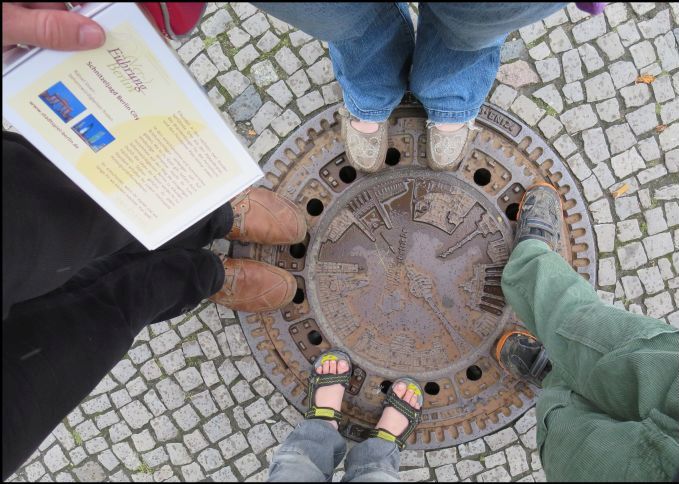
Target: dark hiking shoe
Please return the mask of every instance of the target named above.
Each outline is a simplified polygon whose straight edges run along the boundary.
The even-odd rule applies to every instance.
[[[541,388],[542,381],[552,368],[544,346],[536,337],[525,331],[513,330],[504,333],[496,344],[494,356],[502,368],[517,378],[524,379]]]
[[[556,250],[560,238],[563,221],[562,210],[560,195],[554,187],[546,183],[540,183],[527,188],[519,207],[514,247],[523,240],[532,239],[540,240],[546,243],[552,250]]]

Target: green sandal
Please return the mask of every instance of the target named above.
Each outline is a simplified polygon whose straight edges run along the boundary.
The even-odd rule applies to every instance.
[[[315,418],[326,420],[334,420],[339,423],[343,418],[343,414],[341,412],[329,407],[318,407],[314,404],[315,392],[319,388],[336,384],[341,384],[346,388],[348,388],[352,373],[352,366],[350,358],[345,352],[336,349],[332,349],[322,353],[314,362],[312,372],[309,378],[308,397],[309,405],[309,409],[304,415],[305,420]],[[334,360],[343,360],[347,362],[349,366],[349,370],[342,374],[316,374],[316,368],[325,362]]]
[[[399,412],[407,418],[409,423],[407,427],[401,434],[397,436],[383,429],[374,429],[370,431],[369,436],[379,438],[394,443],[398,446],[399,450],[403,450],[406,446],[406,441],[415,429],[421,420],[423,400],[423,392],[421,387],[414,379],[407,377],[402,377],[393,382],[387,393],[386,397],[383,403],[383,407],[393,407]],[[417,410],[400,398],[394,393],[393,388],[398,382],[404,382],[407,386],[406,390],[412,390],[418,397],[418,401],[421,409]]]

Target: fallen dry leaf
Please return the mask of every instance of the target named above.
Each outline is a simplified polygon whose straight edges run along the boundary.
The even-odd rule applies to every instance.
[[[612,192],[612,194],[613,198],[617,198],[622,195],[629,190],[629,184],[625,183],[617,189]]]
[[[255,130],[251,129],[248,130],[248,135],[253,136],[255,136],[257,134]]]
[[[665,124],[661,124],[657,126],[656,127],[655,129],[657,133],[662,133],[667,127],[667,125]]]
[[[653,82],[656,78],[655,76],[648,74],[638,76],[634,83],[642,83],[649,84]]]

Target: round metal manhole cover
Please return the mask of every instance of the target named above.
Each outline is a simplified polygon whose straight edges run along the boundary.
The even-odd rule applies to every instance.
[[[538,181],[549,181],[559,187],[567,220],[559,252],[581,275],[594,284],[596,263],[592,231],[584,202],[573,179],[552,150],[529,128],[500,109],[485,104],[477,120],[478,129],[469,154],[453,172],[435,172],[426,168],[426,114],[418,103],[407,98],[390,119],[387,169],[371,176],[358,173],[346,162],[335,105],[300,127],[265,164],[265,185],[295,202],[307,215],[309,232],[305,242],[286,247],[233,243],[233,256],[258,259],[293,272],[299,287],[293,302],[281,310],[255,314],[238,312],[239,319],[258,362],[275,385],[300,411],[306,411],[306,383],[313,359],[328,347],[340,347],[349,352],[355,369],[342,409],[347,418],[340,428],[346,436],[360,441],[378,420],[385,391],[396,377],[409,374],[421,383],[426,393],[423,420],[409,442],[412,449],[435,449],[469,441],[504,427],[531,407],[540,390],[503,372],[490,354],[494,343],[504,330],[521,324],[504,300],[500,284],[502,270],[510,255],[517,207],[525,188]]]

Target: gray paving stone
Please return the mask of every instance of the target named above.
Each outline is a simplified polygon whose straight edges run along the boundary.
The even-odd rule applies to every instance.
[[[571,137],[565,134],[557,138],[554,142],[554,146],[562,157],[566,157],[573,153],[577,148]]]
[[[427,481],[430,477],[430,470],[427,468],[422,468],[420,469],[415,469],[400,471],[398,473],[400,481],[407,482],[418,482]]]
[[[609,158],[610,154],[603,131],[602,127],[597,127],[582,132],[584,147],[585,152],[590,160],[596,164]]]
[[[598,199],[602,197],[603,193],[596,177],[592,175],[587,179],[582,182],[583,192],[587,201],[593,201]]]
[[[572,45],[567,35],[562,27],[558,27],[550,32],[549,37],[549,45],[554,53],[558,53],[563,52],[567,50],[572,49]]]
[[[67,419],[69,426],[73,427],[85,420],[84,417],[79,407],[76,407],[72,412],[68,414]],[[115,399],[112,397],[115,393],[111,395],[115,405]]]
[[[516,90],[504,84],[498,84],[493,93],[490,99],[490,103],[494,104],[503,109],[508,110],[511,105],[516,98],[518,94]]]
[[[142,365],[140,372],[147,381],[151,381],[161,377],[162,376],[162,372],[160,368],[155,361],[151,360]]]
[[[600,252],[612,252],[615,247],[615,224],[599,224],[593,226],[597,236],[597,244]]]
[[[501,47],[500,56],[500,60],[502,64],[521,58],[526,57],[527,53],[524,41],[519,39],[519,40],[505,42]]]
[[[603,15],[598,15],[592,17],[585,21],[576,25],[572,30],[572,33],[576,43],[580,44],[594,39],[602,35],[606,32],[606,27],[605,20]]]
[[[190,433],[184,435],[183,439],[184,443],[188,449],[192,454],[198,453],[209,445],[207,441],[201,432],[198,429]]]
[[[221,45],[218,43],[216,43],[207,48],[207,53],[209,57],[219,72],[223,72],[228,70],[232,64],[229,58],[224,54]]]
[[[606,189],[612,186],[616,181],[614,177],[609,168],[607,163],[602,162],[597,164],[592,170],[599,182],[602,188]]]
[[[191,463],[192,459],[188,452],[186,448],[183,444],[174,442],[176,443],[168,443],[166,447],[171,463],[176,466],[185,465]]]
[[[536,60],[535,67],[539,75],[541,80],[545,83],[549,82],[559,77],[561,73],[561,67],[558,59],[554,57],[551,57],[543,60],[537,61]],[[505,80],[504,82],[508,84],[513,85],[510,83]],[[514,85],[512,87],[518,87],[520,86]],[[524,62],[522,61],[516,61],[519,62]]]
[[[131,401],[131,397],[126,389],[122,389],[114,392],[110,395],[114,406],[117,408],[119,408],[125,405]],[[73,425],[72,421],[70,425]]]
[[[647,316],[655,318],[660,318],[670,313],[674,309],[671,296],[669,292],[664,292],[655,296],[644,299],[644,304],[647,309]]]
[[[537,106],[535,103],[525,96],[521,95],[516,98],[516,99],[511,106],[511,111],[517,114],[522,119],[531,125],[535,125],[545,113],[545,110]]]
[[[620,93],[624,99],[625,105],[628,108],[643,106],[650,99],[651,93],[647,84],[641,83],[621,88]]]
[[[178,54],[184,63],[187,64],[194,58],[204,49],[204,45],[203,40],[199,37],[195,37],[183,44],[181,48],[178,49]]]
[[[130,381],[126,386],[126,388],[132,398],[136,397],[145,392],[148,388],[146,384],[141,376],[139,376]]]
[[[624,151],[634,146],[636,139],[629,126],[626,122],[622,124],[615,125],[606,129],[606,134],[610,148],[611,153],[615,155]],[[635,149],[634,153],[638,154]],[[625,175],[617,175],[624,177]],[[621,158],[621,163],[623,162]]]
[[[231,6],[238,17],[242,20],[247,18],[255,14],[258,10],[256,7],[249,3],[243,2],[232,2]]]
[[[632,195],[633,196],[625,196],[619,197],[614,200],[615,208],[616,213],[621,220],[624,220],[635,214],[641,213],[641,209],[639,205],[639,202],[636,196]]]
[[[241,431],[236,433],[223,440],[218,444],[224,458],[229,462],[234,457],[249,448],[249,444]]]
[[[507,482],[512,479],[510,475],[504,467],[497,467],[495,468],[484,472],[480,474],[476,477],[477,482]]]
[[[129,427],[125,422],[119,422],[109,427],[109,437],[112,443],[117,443],[126,439],[132,435],[132,432]]]
[[[274,49],[278,44],[281,40],[271,31],[267,31],[256,44],[256,46],[261,52],[267,53]]]
[[[544,25],[548,28],[557,27],[555,26],[561,25],[569,21],[569,19],[566,13],[565,9],[561,9],[547,17],[548,18],[543,19]]]
[[[643,244],[649,259],[654,259],[674,252],[674,246],[670,232],[665,232],[663,233],[657,234],[643,239]]]
[[[251,155],[257,160],[261,160],[265,154],[275,147],[278,143],[278,138],[270,129],[265,129],[255,141],[249,148]]]
[[[547,31],[542,21],[540,21],[530,24],[519,29],[519,33],[525,43],[527,44],[531,43],[545,35]]]
[[[210,394],[209,390],[203,390],[205,391],[196,394],[191,397],[191,402],[193,405],[200,413],[204,417],[209,417],[219,411],[215,403]]]
[[[28,482],[32,482],[36,481],[45,474],[45,467],[39,462],[37,461],[25,467],[26,475]]]
[[[124,359],[117,363],[111,371],[111,373],[121,384],[125,384],[137,371],[133,364],[128,359]]]
[[[239,473],[244,477],[247,477],[257,471],[261,466],[260,462],[253,453],[249,453],[235,460],[234,464]]]
[[[464,444],[460,444],[457,448],[459,452],[461,460],[468,457],[472,457],[484,453],[486,450],[486,445],[483,439],[481,438]]]
[[[342,90],[338,82],[334,81],[321,87],[321,90],[324,101],[326,105],[331,104],[337,103],[343,99],[343,95]]]
[[[484,470],[483,466],[480,462],[472,460],[463,460],[454,465],[456,469],[460,480],[463,480],[473,475],[481,472]]]
[[[638,76],[638,71],[632,62],[626,61],[619,61],[611,64],[608,68],[615,86],[618,89],[634,82]]]
[[[181,467],[181,471],[185,481],[188,482],[197,482],[203,480],[205,476],[201,468],[198,463],[194,462],[192,463]]]
[[[631,270],[636,269],[644,265],[648,260],[641,242],[631,242],[633,243],[618,247],[617,251],[618,259],[623,270]]]
[[[528,51],[530,57],[536,60],[542,60],[550,56],[551,52],[549,47],[546,42],[541,42],[536,46],[532,48]]]
[[[662,69],[669,72],[679,67],[679,53],[677,47],[677,38],[670,31],[663,36],[656,38],[653,42],[659,57]]]
[[[626,47],[631,45],[640,40],[640,35],[636,27],[634,20],[630,20],[619,25],[616,30],[619,35],[621,39],[621,43]]]
[[[458,458],[457,451],[455,447],[426,452],[426,458],[427,462],[430,467],[439,467],[444,465],[453,464],[457,462]]]
[[[648,20],[642,21],[637,24],[643,38],[648,39],[654,38],[669,31],[670,29],[670,14],[669,9],[664,9],[656,14],[655,16]]]
[[[53,473],[62,469],[68,465],[69,463],[62,449],[59,445],[55,445],[46,452],[43,457],[43,461],[46,467]]]
[[[616,266],[614,257],[609,257],[607,258],[599,259],[599,263],[598,282],[600,286],[608,286],[615,285],[617,281]]]
[[[324,102],[321,94],[317,91],[313,91],[301,97],[297,101],[297,105],[301,113],[305,116],[316,110],[324,105]]]
[[[552,83],[535,91],[532,96],[542,100],[550,106],[560,114],[563,110],[563,101],[558,91]]]
[[[599,55],[596,49],[590,44],[584,44],[578,47],[578,52],[583,62],[588,73],[591,74],[595,72],[604,67],[604,61]]]
[[[322,85],[331,82],[335,79],[332,64],[329,58],[323,56],[323,58],[311,66],[307,71],[308,76],[315,85]]]
[[[201,385],[203,382],[199,372],[195,367],[189,367],[176,373],[175,376],[181,387],[184,391],[188,392]]]
[[[256,85],[260,87],[265,87],[279,80],[279,78],[273,65],[270,60],[263,60],[265,61],[258,62],[252,65],[251,70],[251,74]]]
[[[672,87],[671,77],[667,75],[657,77],[655,81],[651,85],[656,101],[661,103],[672,99],[675,97],[675,93]]]
[[[643,284],[647,294],[652,295],[664,290],[665,286],[660,270],[656,265],[648,268],[642,268],[637,271],[639,278]],[[666,261],[664,258],[660,260]]]
[[[148,423],[153,416],[143,404],[139,400],[135,400],[120,409],[120,413],[132,429],[140,429],[147,423]]]
[[[611,158],[611,165],[615,174],[619,178],[624,178],[630,174],[642,169],[645,168],[645,164],[643,160],[636,149],[633,146],[632,148]]]
[[[203,468],[207,472],[214,470],[222,466],[224,462],[218,450],[212,448],[208,448],[203,451],[198,455],[197,460]]]
[[[251,37],[250,35],[239,27],[232,28],[227,33],[229,40],[234,47],[240,48],[248,42],[250,41]]]
[[[126,468],[130,470],[135,470],[142,464],[138,456],[127,442],[121,442],[112,446],[112,449],[117,458],[121,461]],[[153,447],[146,444],[142,445],[138,445],[133,435],[133,441],[138,451],[141,452],[148,450]],[[149,440],[153,441],[147,429],[144,433],[148,435]]]
[[[615,60],[621,57],[625,54],[625,48],[622,46],[619,35],[615,32],[611,32],[597,39],[596,42],[599,47],[605,54],[609,61]]]
[[[644,185],[652,181],[665,176],[667,174],[667,170],[662,164],[658,164],[640,172],[637,174],[637,178],[640,184]]]
[[[239,71],[242,71],[259,57],[259,54],[255,48],[255,47],[249,44],[234,54],[234,60]]]
[[[91,420],[88,420],[83,422],[75,427],[75,431],[80,436],[82,441],[86,441],[100,433],[99,429],[97,428]],[[53,435],[49,436],[53,438]]]
[[[235,122],[248,120],[252,118],[262,104],[262,99],[254,86],[250,85],[241,93],[229,107],[228,111]]]
[[[673,123],[659,135],[660,146],[663,151],[668,151],[678,146],[679,146],[679,123]]]
[[[169,378],[165,378],[156,385],[158,392],[162,401],[169,410],[173,410],[183,405],[185,397],[185,392],[174,381]]]
[[[133,348],[127,354],[135,365],[139,365],[143,363],[152,357],[152,354],[148,345],[144,343]]]
[[[584,93],[581,82],[577,81],[564,85],[562,92],[564,94],[564,98],[567,104],[573,104],[584,100]]]
[[[562,56],[562,65],[563,63],[564,77],[567,84],[581,79],[584,77],[582,71],[582,61],[577,49],[573,49],[565,52]]]
[[[672,101],[666,103],[661,106],[661,119],[663,124],[668,124],[679,119],[679,98],[677,98]]]
[[[650,137],[639,141],[637,145],[639,152],[644,159],[644,160],[649,161],[656,160],[660,158],[660,151],[656,139],[652,136]]]
[[[102,430],[111,426],[116,423],[120,420],[115,410],[110,411],[95,417],[95,421],[98,428]]]
[[[187,404],[172,413],[172,416],[175,421],[183,431],[187,431],[193,428],[200,422],[200,418],[191,405]]]
[[[247,433],[247,439],[253,452],[257,454],[272,446],[277,444],[277,442],[266,424],[263,423],[258,425],[254,425]]]
[[[228,26],[233,20],[227,11],[223,9],[219,9],[213,15],[202,21],[200,28],[207,37],[214,37],[226,31]]]
[[[634,63],[637,68],[641,68],[647,66],[655,61],[656,59],[655,51],[651,42],[647,41],[643,41],[629,47],[629,51],[632,56]]]
[[[502,451],[496,453],[485,456],[483,462],[484,466],[488,469],[491,469],[495,467],[505,465],[507,461],[506,460],[505,453]]]
[[[73,469],[73,471],[77,478],[82,482],[100,482],[105,480],[106,476],[105,471],[99,463],[93,461],[89,461],[83,465],[77,468]]]
[[[455,471],[455,467],[454,464],[449,464],[436,468],[434,471],[438,482],[458,482],[459,478]]]
[[[609,73],[608,72],[604,72],[585,81],[585,88],[587,95],[587,102],[595,102],[604,100],[615,96],[616,91]]]
[[[215,401],[221,410],[224,410],[234,405],[234,402],[226,387],[224,385],[220,385],[213,389],[211,393]]]
[[[177,328],[182,338],[186,338],[191,335],[200,330],[203,329],[202,323],[194,316],[178,326]]]
[[[236,324],[236,325],[225,326],[224,330],[231,352],[232,356],[243,356],[251,354],[251,352],[242,330],[240,326]]]
[[[589,104],[579,106],[566,111],[560,115],[560,120],[564,125],[566,131],[570,134],[576,133],[585,129],[593,127],[597,123],[597,119],[596,115]]]
[[[163,465],[162,467],[153,473],[153,478],[155,482],[165,482],[174,475],[172,468],[168,465]]]
[[[613,3],[606,5],[604,12],[611,28],[615,28],[615,27],[628,19],[628,12],[627,7],[625,3]]]
[[[518,437],[512,428],[507,428],[494,434],[488,435],[484,439],[492,451],[498,450],[504,447],[517,440]]]
[[[202,351],[198,342],[195,338],[187,341],[182,342],[182,346],[181,350],[184,358],[191,358],[202,357],[203,355]]]
[[[560,121],[558,121],[554,116],[548,115],[538,122],[538,126],[546,138],[550,139],[556,136],[562,132],[564,128]]]
[[[233,393],[234,397],[238,403],[242,403],[247,401],[255,397],[254,393],[252,392],[249,384],[246,381],[242,380],[237,383],[231,387],[231,392]]]
[[[181,349],[179,349],[162,356],[158,359],[162,368],[166,373],[170,375],[183,368],[186,366],[186,362],[185,358]]]
[[[644,290],[641,284],[640,279],[636,276],[623,276],[621,279],[622,286],[623,286],[626,298],[631,300],[639,297],[644,294]]]
[[[314,38],[300,30],[296,30],[289,34],[290,41],[292,46],[296,48],[312,40]]]
[[[97,414],[111,408],[111,403],[108,395],[105,394],[91,399],[81,404],[81,407],[84,412],[89,415],[93,414]]]
[[[204,85],[214,78],[218,74],[219,70],[209,59],[206,55],[201,53],[192,63],[188,68],[198,82],[202,85]]]
[[[248,33],[254,37],[257,37],[268,30],[269,30],[270,26],[265,15],[261,12],[259,12],[254,15],[243,21],[241,25]]]
[[[166,353],[175,347],[181,340],[177,334],[172,330],[160,335],[150,340],[149,344],[154,354],[158,356]]]
[[[597,104],[596,105],[597,112],[601,120],[608,122],[613,122],[617,120],[621,117],[619,109],[619,104],[617,99],[613,98]]]
[[[211,419],[201,427],[208,439],[211,443],[215,443],[227,436],[232,432],[231,422],[225,414],[219,414]]]

